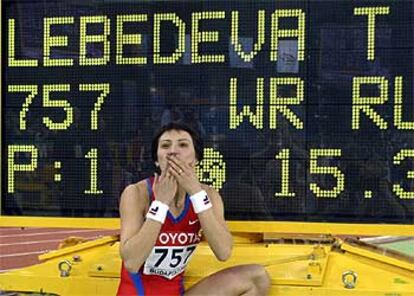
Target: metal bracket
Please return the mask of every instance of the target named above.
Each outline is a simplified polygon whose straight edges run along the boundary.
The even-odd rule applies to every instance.
[[[68,277],[70,274],[71,268],[72,270],[72,265],[70,261],[66,259],[64,260],[59,262],[58,267],[58,268],[60,272],[60,276],[63,277]]]
[[[344,287],[348,289],[352,289],[355,288],[358,277],[358,275],[356,272],[352,271],[348,270],[350,271],[345,271],[342,275],[342,281],[344,285]]]

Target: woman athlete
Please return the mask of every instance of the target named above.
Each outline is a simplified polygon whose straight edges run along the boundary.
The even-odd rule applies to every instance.
[[[154,138],[152,144],[152,157],[161,174],[127,186],[121,195],[120,208],[121,225],[120,252],[123,261],[118,295],[187,295],[266,295],[270,286],[270,279],[265,269],[260,265],[253,264],[236,266],[225,269],[206,277],[185,291],[183,283],[184,271],[200,239],[200,229],[218,260],[225,261],[230,257],[232,249],[232,237],[225,223],[223,203],[219,193],[212,188],[199,182],[195,172],[196,162],[202,160],[203,146],[198,134],[184,124],[173,122],[161,128]]]

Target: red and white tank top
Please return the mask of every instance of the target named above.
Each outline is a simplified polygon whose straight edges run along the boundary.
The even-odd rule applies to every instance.
[[[197,214],[194,212],[188,193],[185,198],[185,202],[184,209],[178,217],[174,217],[169,210],[166,219],[162,226],[156,242],[153,249],[143,266],[143,274],[148,275],[155,275],[167,278],[172,279],[183,272],[198,243],[200,242],[200,225]],[[152,189],[154,178],[147,179],[150,200],[150,204],[155,198]]]
[[[197,246],[201,239],[200,232],[201,227],[196,213],[195,213],[188,194],[185,196],[185,204],[182,213],[177,217],[173,216],[169,210],[164,223],[162,226],[156,242],[150,254],[138,272],[139,273],[129,273],[122,264],[120,287],[118,289],[118,295],[182,295],[184,291],[183,281],[184,271]],[[150,178],[146,180],[150,204],[155,198],[152,188],[154,178]]]

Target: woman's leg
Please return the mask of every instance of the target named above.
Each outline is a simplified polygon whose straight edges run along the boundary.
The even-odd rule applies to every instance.
[[[240,295],[259,296],[267,295],[271,282],[267,272],[263,266],[256,264],[250,264],[246,265],[241,265],[232,267],[222,270],[207,277],[198,282],[185,292],[185,296],[191,296],[195,295],[199,296],[203,295],[226,296]]]

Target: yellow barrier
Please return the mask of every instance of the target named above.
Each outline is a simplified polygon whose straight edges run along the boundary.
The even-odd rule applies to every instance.
[[[358,236],[382,235],[399,236],[414,236],[414,225],[386,224],[358,224],[342,223],[312,222],[256,221],[252,224],[252,221],[228,221],[229,228],[232,232],[243,233],[286,233],[319,234],[338,235],[342,234]],[[71,218],[49,217],[8,216],[0,216],[0,227],[38,227],[79,228],[102,229],[119,229],[120,223],[118,218]]]
[[[217,262],[206,242],[200,244],[186,272],[185,285],[187,288],[202,278],[220,269],[237,264],[256,263],[264,264],[271,277],[272,284],[270,295],[294,296],[301,295],[339,295],[371,296],[384,295],[414,296],[414,258],[374,247],[356,240],[348,241],[330,237],[298,240],[291,237],[268,240],[262,235],[262,241],[251,243],[259,238],[256,233],[250,240],[243,234],[240,240],[235,234],[235,244],[232,258],[226,262]],[[119,237],[109,236],[50,252],[38,257],[45,262],[33,266],[0,274],[0,291],[14,291],[50,293],[60,295],[115,295],[118,284],[121,262],[119,255]]]

